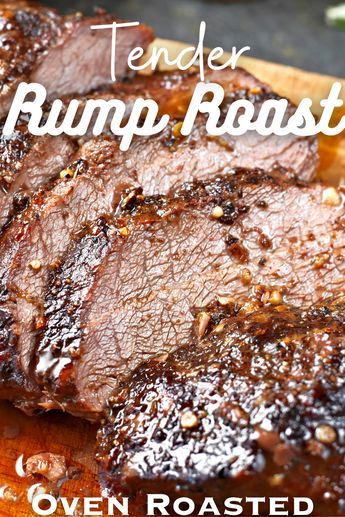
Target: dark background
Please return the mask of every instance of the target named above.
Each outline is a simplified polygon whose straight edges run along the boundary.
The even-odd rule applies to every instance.
[[[78,10],[90,13],[95,4],[106,8],[121,18],[145,22],[151,25],[159,36],[194,43],[198,41],[198,31],[200,20],[206,20],[208,27],[205,41],[207,46],[221,46],[227,50],[231,50],[232,46],[242,47],[246,45],[251,46],[251,56],[300,67],[305,69],[345,77],[345,32],[327,27],[324,20],[324,9],[338,1],[326,0],[239,0],[235,1],[197,0],[99,0],[92,1],[77,0],[45,0],[44,3],[54,6],[67,13]]]

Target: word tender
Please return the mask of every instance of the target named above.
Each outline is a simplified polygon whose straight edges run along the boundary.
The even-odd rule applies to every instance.
[[[201,20],[199,31],[199,38],[198,45],[187,47],[181,50],[175,58],[170,58],[169,51],[166,47],[153,47],[150,57],[144,63],[134,64],[144,57],[145,52],[142,47],[136,47],[130,51],[127,61],[128,66],[131,70],[136,71],[151,69],[152,71],[157,70],[160,60],[163,60],[165,64],[172,67],[176,67],[180,70],[186,70],[193,66],[198,66],[201,81],[205,81],[204,72],[205,65],[204,60],[205,53],[204,42],[206,31],[206,22]],[[206,60],[208,67],[213,70],[221,70],[230,67],[235,70],[239,57],[244,53],[250,51],[250,47],[246,46],[238,50],[234,46],[230,58],[224,63],[219,63],[219,59],[223,57],[225,51],[220,47],[216,47],[207,53]],[[111,29],[112,38],[111,41],[111,78],[114,83],[116,79],[115,69],[116,59],[117,31],[120,28],[135,26],[139,25],[139,22],[120,23],[114,22],[112,24],[98,25],[91,26],[91,30],[100,30]]]

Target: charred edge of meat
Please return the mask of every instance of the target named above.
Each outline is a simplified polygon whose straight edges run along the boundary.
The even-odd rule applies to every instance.
[[[33,138],[25,128],[17,128],[15,132],[11,136],[7,137],[2,135],[3,123],[0,123],[0,129],[1,133],[0,140],[0,189],[5,193],[7,193],[9,186],[12,182],[13,178],[16,173],[16,169],[14,165],[22,160],[30,148]]]
[[[219,221],[229,225],[233,223],[237,215],[248,213],[249,208],[240,202],[243,197],[243,187],[246,185],[259,185],[265,182],[270,182],[273,184],[297,184],[294,178],[288,178],[283,175],[269,174],[260,169],[256,169],[250,170],[242,168],[236,168],[223,175],[217,176],[209,180],[197,180],[185,183],[171,192],[172,196],[176,199],[179,199],[190,205],[198,203],[200,199],[207,199],[208,203],[217,205],[222,209],[223,213],[218,217]],[[235,207],[235,201],[240,204]],[[230,197],[233,202],[229,202]]]
[[[27,381],[22,374],[19,364],[19,358],[16,349],[16,336],[13,329],[13,320],[10,314],[0,309],[0,384],[6,391],[8,388],[10,392],[12,385],[17,387],[22,386],[24,390],[27,386]]]
[[[273,495],[309,496],[316,501],[322,501],[326,487],[331,493],[328,503],[336,513],[341,503],[339,495],[345,488],[342,466],[345,452],[344,431],[345,362],[344,358],[345,300],[343,296],[333,302],[305,311],[282,306],[263,308],[250,314],[237,315],[224,320],[222,330],[216,329],[196,347],[194,343],[172,354],[154,358],[137,369],[130,379],[124,379],[109,401],[109,413],[98,435],[98,459],[102,469],[102,481],[109,494],[126,493],[134,496],[143,491],[157,490],[163,493],[193,496],[197,502],[202,495],[213,496],[220,501],[231,495]]]
[[[24,193],[18,192],[14,197],[13,204],[13,208],[9,214],[7,221],[0,229],[0,238],[11,225],[16,218],[22,218],[24,225],[26,222],[27,218],[33,217],[37,217],[37,209],[44,205],[44,200],[49,197],[49,191],[53,189],[60,181],[65,181],[69,178],[75,177],[79,175],[84,174],[88,171],[88,164],[86,160],[82,159],[77,159],[66,167],[64,171],[61,171],[59,176],[53,178],[46,184],[31,195],[30,197]]]
[[[6,18],[6,29],[2,40],[2,44],[5,50],[6,64],[6,75],[0,76],[0,87],[5,88],[7,84],[11,83],[23,75],[30,70],[36,61],[38,56],[48,49],[49,46],[57,42],[63,26],[63,20],[53,9],[41,7],[38,9],[36,4],[33,2],[26,5],[15,4],[11,10],[8,5],[4,14]],[[6,32],[9,35],[5,37]]]
[[[44,316],[45,325],[37,337],[37,345],[40,356],[40,365],[44,364],[44,371],[38,370],[37,375],[39,381],[45,378],[54,378],[55,382],[49,386],[51,392],[58,391],[63,387],[63,395],[73,397],[75,390],[73,382],[73,369],[65,364],[68,360],[77,359],[80,355],[80,341],[81,335],[80,314],[83,295],[90,283],[97,267],[101,262],[110,244],[111,230],[108,222],[103,219],[90,228],[86,226],[80,233],[80,241],[76,248],[58,268],[51,272],[45,304],[46,308]],[[63,371],[59,371],[61,355],[65,359]]]

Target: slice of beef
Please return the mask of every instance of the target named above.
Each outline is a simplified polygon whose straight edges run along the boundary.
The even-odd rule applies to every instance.
[[[16,130],[10,137],[0,136],[0,230],[6,225],[14,214],[25,207],[33,193],[41,187],[48,185],[70,161],[77,148],[77,144],[70,138],[63,136],[51,136],[35,137],[28,132],[25,121],[17,124]]]
[[[211,137],[205,129],[205,116],[198,116],[190,136],[184,137],[180,134],[181,122],[178,118],[174,118],[162,133],[156,136],[134,138],[128,151],[122,153],[122,166],[130,171],[135,171],[139,182],[143,187],[145,194],[165,193],[182,182],[208,178],[217,174],[229,172],[234,167],[254,168],[258,166],[268,171],[278,170],[287,175],[295,175],[304,180],[311,180],[314,175],[318,161],[317,144],[316,139],[297,139],[293,137],[283,138],[274,136],[262,137],[253,132],[239,137],[224,136],[220,137]],[[256,80],[243,70],[227,71],[213,73],[212,79],[224,85],[228,94],[223,106],[224,110],[234,101],[240,99],[249,100],[256,106],[256,114],[265,100],[277,97],[269,89],[260,83],[255,87]],[[116,95],[124,98],[129,106],[140,95],[146,98],[155,98],[162,110],[174,112],[172,108],[166,109],[171,101],[165,96],[169,85],[180,84],[180,74],[173,73],[145,78],[136,77],[133,81],[125,83],[118,87]],[[198,79],[198,75],[192,72],[186,80],[190,92]],[[95,149],[93,140],[85,147]],[[173,89],[175,97],[179,99],[179,93]],[[290,106],[290,115],[295,108]]]
[[[253,165],[256,160],[269,168],[280,162],[295,172],[300,168],[302,177],[310,178],[317,159],[317,154],[312,141],[302,144],[293,142],[286,149],[285,142],[270,138],[271,144],[268,154],[266,141],[258,139],[254,148],[255,152],[248,153],[247,144],[252,151],[253,142],[246,143],[246,138],[213,141],[206,135],[203,119],[199,118],[194,131],[189,139],[180,139],[178,117],[186,107],[200,74],[193,70],[185,73],[155,74],[149,77],[138,77],[124,83],[116,83],[112,89],[80,97],[80,114],[87,100],[97,98],[108,100],[116,96],[125,101],[129,112],[134,102],[139,96],[156,99],[162,112],[166,111],[176,118],[162,136],[162,140],[174,150],[179,143],[179,147],[195,145],[195,140],[201,139],[206,152],[213,158],[200,166],[200,157],[196,160],[192,155],[195,151],[191,149],[190,159],[184,162],[186,150],[184,150],[182,162],[177,159],[178,153],[173,152],[176,162],[175,173],[167,160],[168,148],[165,151],[162,162],[157,159],[155,176],[163,178],[158,182],[157,178],[150,184],[143,180],[147,192],[166,191],[174,181],[192,180],[195,175],[201,177],[225,169],[229,160],[236,165]],[[0,226],[6,224],[18,207],[23,207],[32,194],[40,187],[45,187],[65,166],[76,146],[72,139],[62,136],[33,138],[26,129],[27,120],[23,115],[15,132],[10,138],[0,137],[0,166],[2,189],[0,203]],[[226,104],[239,97],[246,97],[256,104],[258,109],[266,98],[272,95],[269,88],[241,69],[220,71],[216,72],[206,69],[206,79],[221,83],[229,94]],[[145,168],[151,166],[155,152],[156,139],[147,139],[144,162]],[[133,144],[135,153],[141,149],[141,143],[138,138]],[[303,151],[299,158],[295,155],[297,148]],[[92,135],[90,131],[82,140],[89,140]],[[64,101],[66,107],[70,99],[66,97]],[[214,157],[215,151],[219,151],[219,157]]]
[[[210,335],[200,341],[193,339],[175,353],[151,359],[120,385],[110,399],[107,420],[98,435],[98,459],[102,469],[101,480],[109,495],[151,493],[165,493],[173,499],[182,496],[192,497],[199,509],[204,497],[213,497],[222,515],[226,497],[265,497],[267,503],[261,506],[260,515],[268,515],[267,497],[290,497],[290,512],[293,497],[310,497],[315,503],[314,516],[344,515],[345,478],[343,471],[344,454],[345,368],[344,353],[345,309],[344,298],[336,301],[305,311],[285,306],[261,308],[249,314],[243,310],[222,321]]]
[[[319,160],[317,139],[313,137],[297,137],[293,135],[288,135],[284,137],[272,135],[268,136],[262,136],[252,131],[240,137],[225,135],[221,138],[216,139],[211,137],[204,132],[202,137],[209,141],[216,140],[222,143],[229,151],[233,151],[231,162],[232,167],[262,168],[268,171],[275,167],[281,167],[298,176],[302,180],[309,181],[314,178]],[[169,114],[176,119],[183,119],[194,91],[195,86],[200,80],[199,72],[193,69],[186,72],[157,73],[150,77],[142,77],[138,76],[122,85],[115,85],[114,93],[118,96],[143,96],[147,98],[159,99],[160,112]],[[223,119],[229,105],[234,101],[240,99],[248,99],[256,105],[256,116],[264,101],[270,99],[280,99],[270,87],[260,82],[244,70],[240,68],[215,71],[205,68],[205,81],[217,83],[222,85],[226,93],[223,105]],[[294,113],[295,107],[290,103],[286,115],[286,120]]]
[[[18,84],[22,81],[37,82],[45,86],[50,99],[74,93],[81,94],[111,84],[110,64],[111,60],[111,30],[90,30],[91,25],[110,24],[117,19],[100,11],[95,17],[88,18],[78,14],[66,17],[62,17],[53,9],[30,2],[19,1],[17,2],[2,2],[0,9],[0,61],[1,65],[0,80],[0,118],[6,115]],[[128,74],[127,59],[129,53],[136,45],[146,48],[153,38],[151,28],[141,25],[136,27],[130,27],[118,30],[116,59],[116,67],[117,79],[121,79]]]
[[[169,351],[189,342],[195,310],[208,304],[217,297],[236,300],[248,296],[253,290],[260,299],[275,304],[284,299],[298,306],[307,306],[344,286],[344,207],[342,193],[332,190],[331,204],[328,190],[318,184],[307,186],[258,171],[236,170],[225,178],[188,184],[176,192],[175,197],[126,197],[122,211],[115,222],[117,231],[105,230],[90,244],[90,237],[85,237],[58,274],[54,274],[48,290],[45,309],[46,327],[38,352],[37,376],[44,389],[68,411],[95,419],[101,414],[105,402],[119,375],[131,371],[144,359],[159,352]],[[100,266],[93,260],[100,255],[100,247],[106,250]],[[81,264],[87,254],[90,266]]]
[[[133,78],[128,78],[122,83],[115,83],[112,88],[117,97],[126,97],[130,96],[159,99],[160,114],[168,113],[172,118],[183,119],[185,115],[196,85],[200,80],[200,75],[197,67],[192,67],[185,71],[174,70],[169,72],[156,72],[151,75],[137,75]],[[223,86],[225,92],[230,93],[236,91],[243,91],[257,93],[268,93],[272,91],[270,86],[260,81],[245,70],[239,67],[234,70],[230,68],[216,71],[209,68],[205,64],[205,83],[214,82]]]

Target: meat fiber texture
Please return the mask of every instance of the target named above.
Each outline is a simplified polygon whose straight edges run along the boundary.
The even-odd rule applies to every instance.
[[[195,337],[175,353],[157,356],[140,367],[131,377],[120,384],[110,400],[108,416],[98,435],[98,458],[101,468],[101,481],[107,495],[130,495],[137,498],[137,513],[144,493],[167,494],[171,499],[186,496],[196,501],[196,513],[205,497],[214,498],[220,512],[224,511],[224,501],[229,497],[281,497],[291,496],[290,512],[293,497],[310,497],[315,505],[315,516],[344,515],[344,480],[343,465],[345,450],[343,441],[344,425],[345,364],[344,359],[344,298],[340,297],[305,311],[281,305],[267,307],[232,306],[227,316],[214,307],[210,314],[210,332],[201,339]],[[261,505],[260,515],[268,515],[267,505]],[[248,504],[243,515],[252,515]]]
[[[90,30],[91,25],[110,23],[117,19],[99,10],[93,18],[84,17],[80,14],[66,17],[61,16],[53,9],[41,6],[33,2],[17,1],[2,3],[0,7],[0,119],[6,117],[18,84],[22,81],[41,83],[47,88],[48,100],[63,97],[67,104],[68,96],[80,96],[99,88],[113,88],[110,70],[111,54],[111,41],[110,32],[105,30]],[[52,136],[34,137],[27,131],[27,117],[22,115],[13,134],[9,137],[0,136],[0,229],[8,224],[14,214],[25,206],[33,193],[40,188],[48,187],[58,174],[71,160],[77,146],[76,141],[65,136]],[[141,25],[119,31],[117,43],[117,77],[119,81],[128,75],[127,58],[129,51],[135,46],[140,45],[145,49],[154,37],[151,28]],[[97,98],[103,95],[98,92]]]
[[[121,375],[130,372],[147,357],[172,350],[189,342],[195,313],[216,299],[242,299],[254,292],[271,304],[284,299],[297,307],[306,307],[343,288],[344,268],[344,211],[343,198],[340,192],[337,207],[324,203],[324,187],[314,184],[308,186],[262,172],[239,169],[217,180],[187,184],[170,196],[144,197],[132,190],[125,198],[114,222],[107,221],[87,232],[58,270],[50,277],[43,315],[44,325],[36,359],[36,374],[38,382],[57,404],[76,415],[98,419],[111,392]]]
[[[284,168],[289,172],[306,181],[310,181],[314,178],[318,163],[318,146],[316,137],[298,137],[294,135],[280,136],[271,135],[265,136],[258,135],[255,131],[251,131],[246,134],[238,137],[224,135],[220,138],[211,137],[204,132],[204,138],[210,141],[222,142],[230,154],[232,150],[231,167],[241,166],[247,168],[260,167],[268,171],[276,167]],[[161,73],[157,72],[150,76],[141,77],[137,76],[123,84],[115,85],[114,92],[118,98],[128,99],[140,96],[157,100],[161,114],[167,113],[176,120],[183,120],[187,110],[196,85],[201,80],[198,72],[193,68],[185,72],[174,71],[169,73]],[[278,95],[273,92],[270,86],[263,83],[241,68],[214,71],[205,67],[205,83],[213,82],[221,85],[225,91],[225,97],[222,107],[222,118],[224,118],[228,107],[234,100],[245,99],[250,100],[255,106],[255,119],[265,99],[279,99]],[[289,102],[285,121],[295,112],[295,106]],[[179,135],[177,123],[175,137]]]
[[[20,120],[14,133],[9,137],[0,136],[0,230],[3,231],[9,224],[12,218],[26,207],[33,193],[44,187],[49,187],[58,175],[71,160],[78,147],[75,141],[65,136],[53,136],[35,137],[29,133],[25,122]]]
[[[92,137],[92,125],[95,120],[96,113],[87,133],[82,139],[73,138],[65,136],[53,136],[34,137],[27,130],[28,115],[21,115],[14,133],[9,137],[0,136],[0,228],[8,225],[12,217],[26,206],[32,195],[39,189],[50,188],[52,183],[71,161],[78,148]],[[205,175],[207,167],[210,175],[230,166],[261,167],[267,170],[277,167],[284,167],[287,172],[309,181],[313,178],[318,160],[317,143],[314,138],[298,138],[292,135],[282,138],[272,136],[262,137],[255,133],[238,137],[227,136],[220,139],[210,139],[205,131],[204,122],[199,118],[190,138],[184,141],[184,145],[193,146],[196,139],[203,139],[204,159],[193,160],[193,152],[191,148],[191,164],[186,164],[177,159],[178,153],[173,153],[175,146],[165,131],[164,135],[172,147],[171,151],[175,159],[175,170],[176,181],[188,180]],[[195,86],[200,78],[195,69],[186,73],[175,72],[164,74],[156,73],[151,76],[137,77],[126,82],[117,82],[101,91],[77,97],[80,105],[80,116],[88,99],[100,99],[109,100],[116,97],[126,102],[128,116],[137,97],[156,99],[161,113],[168,113],[174,121],[170,125],[176,138],[182,140],[179,131],[180,121],[186,111]],[[246,98],[255,103],[257,113],[265,99],[275,97],[268,87],[243,70],[239,69],[215,72],[206,68],[206,80],[221,83],[227,95],[223,110],[237,98]],[[145,190],[149,193],[156,190],[163,193],[171,186],[173,178],[173,168],[167,171],[163,159],[161,169],[157,158],[157,175],[160,174],[161,182],[150,183],[144,182]],[[153,161],[156,150],[150,146],[156,142],[155,138],[147,141],[147,148],[141,156],[143,161],[142,168],[150,166]],[[72,97],[63,96],[63,105],[66,109]],[[109,132],[111,114],[105,128],[105,133]],[[48,115],[50,107],[47,103],[44,117]],[[293,113],[294,107],[289,105],[288,113]],[[66,113],[63,109],[61,117]]]
[[[168,113],[172,119],[162,135],[135,139],[127,152],[119,151],[119,140],[109,132],[108,122],[103,135],[95,139],[90,132],[79,140],[66,137],[34,137],[27,132],[25,116],[20,118],[13,136],[0,138],[0,397],[11,400],[27,413],[57,408],[91,420],[107,418],[98,435],[103,487],[112,495],[119,490],[132,495],[158,488],[169,494],[213,495],[220,502],[224,494],[246,495],[249,488],[257,495],[309,494],[320,501],[325,487],[331,491],[332,513],[339,511],[344,490],[342,432],[344,304],[342,296],[331,302],[328,297],[344,289],[344,193],[312,182],[318,163],[317,138],[261,136],[254,132],[238,137],[210,137],[205,130],[205,116],[198,116],[191,135],[185,138],[180,133],[181,124],[199,76],[196,70],[129,78],[126,58],[130,49],[138,45],[146,48],[154,34],[143,25],[119,32],[116,76],[127,81],[110,84],[110,43],[108,31],[90,31],[91,24],[110,23],[116,19],[99,10],[93,18],[61,16],[51,9],[20,1],[0,5],[0,118],[5,117],[19,81],[39,81],[47,88],[49,101],[62,97],[66,107],[71,97],[79,97],[81,109],[88,98],[120,98],[126,101],[128,114],[137,97],[156,99],[161,114]],[[206,69],[206,80],[222,84],[226,94],[222,109],[222,118],[233,101],[246,98],[254,104],[256,115],[265,100],[280,98],[269,87],[241,69],[216,72]],[[289,103],[287,117],[296,109]]]
[[[108,31],[91,31],[90,25],[109,23],[117,19],[99,9],[93,18],[87,18],[80,14],[64,17],[53,9],[29,1],[4,2],[0,9],[1,24],[0,29],[0,119],[6,116],[17,86],[22,81],[37,81],[47,88],[49,101],[61,96],[66,106],[72,95],[77,97],[82,105],[90,97],[109,99],[115,96],[126,100],[129,112],[134,101],[137,97],[154,98],[158,102],[161,113],[168,113],[177,120],[184,116],[195,86],[200,79],[197,70],[192,69],[186,72],[156,73],[149,77],[137,77],[124,83],[120,80],[128,75],[127,56],[130,49],[138,44],[145,49],[153,38],[153,30],[143,25],[126,29],[118,32],[116,70],[118,82],[112,84],[110,74],[110,44]],[[7,226],[15,214],[26,206],[32,194],[41,188],[49,188],[59,173],[71,162],[77,143],[74,139],[64,137],[32,137],[26,129],[27,117],[22,116],[13,135],[0,138],[0,228]],[[219,148],[219,157],[210,164],[205,155],[204,169],[209,166],[210,174],[229,165],[249,167],[257,166],[269,170],[273,167],[281,167],[305,180],[310,180],[314,176],[318,159],[316,138],[287,138],[261,137],[255,133],[238,138],[226,137],[222,140],[226,150],[220,151],[220,140],[214,145],[203,130],[205,154]],[[256,104],[257,110],[265,99],[274,95],[270,88],[240,68],[235,70],[213,71],[205,67],[206,82],[217,82],[224,87],[226,94],[225,106],[237,98],[248,98]],[[192,179],[192,174],[203,176],[203,167],[200,171],[190,166],[189,178],[185,175],[183,180]],[[164,193],[171,183],[168,179],[161,183],[159,192]],[[176,161],[177,181],[182,177],[178,169],[184,165]],[[294,107],[289,105],[288,116],[294,111]],[[152,160],[149,151],[143,159]],[[147,184],[146,189],[149,194],[153,185]],[[192,136],[187,145],[194,145]],[[81,97],[88,92],[94,92],[87,97]],[[166,171],[162,168],[162,178]],[[194,132],[194,137],[200,136]],[[89,138],[89,133],[83,141]]]

